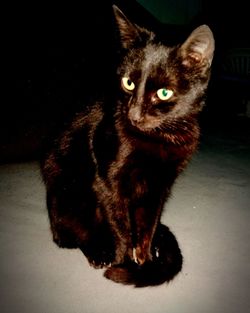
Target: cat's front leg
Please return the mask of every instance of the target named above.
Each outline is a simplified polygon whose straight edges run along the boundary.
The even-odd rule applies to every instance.
[[[125,231],[127,232],[121,231],[123,232],[116,231],[115,234],[115,259],[113,264],[111,265],[117,265],[125,263],[133,259],[133,248],[131,231],[129,230]]]
[[[96,268],[101,268],[110,266],[115,263],[115,242],[114,237],[108,223],[102,221],[101,223],[97,223],[97,219],[89,231],[89,237],[80,247],[80,248],[89,261],[90,265]]]
[[[149,238],[146,235],[145,237],[142,241],[137,243],[136,247],[133,248],[133,261],[136,263],[140,265],[144,264],[146,261],[151,260],[150,247],[151,247]]]
[[[148,261],[151,261],[153,257],[151,251],[152,242],[157,226],[159,222],[159,215],[157,210],[153,210],[146,207],[139,207],[134,210],[134,220],[135,220],[133,232],[134,232],[135,241],[133,251],[133,261],[140,265],[141,265]]]

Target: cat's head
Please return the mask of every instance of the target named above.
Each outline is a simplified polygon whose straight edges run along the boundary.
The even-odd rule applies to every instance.
[[[188,117],[195,114],[200,111],[203,103],[203,96],[207,86],[209,78],[210,68],[212,61],[214,49],[214,41],[212,33],[208,26],[203,25],[195,29],[186,40],[185,42],[177,46],[171,47],[167,47],[157,40],[155,34],[130,22],[124,14],[114,5],[114,12],[120,34],[121,43],[125,53],[121,64],[118,70],[118,75],[120,82],[120,87],[122,91],[120,101],[122,108],[122,112],[126,117],[127,121],[134,127],[143,132],[152,132],[166,129],[177,123],[184,121]]]

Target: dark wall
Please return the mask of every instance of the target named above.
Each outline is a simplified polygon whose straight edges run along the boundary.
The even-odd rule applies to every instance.
[[[86,97],[92,94],[93,90],[98,93],[101,88],[100,81],[108,82],[108,67],[112,62],[113,45],[112,36],[112,20],[111,1],[86,1],[83,5],[65,4],[61,3],[57,6],[13,7],[8,20],[9,27],[6,46],[8,74],[8,95],[1,106],[0,123],[0,161],[15,161],[37,156],[42,140],[54,128],[72,115],[74,111],[79,110]]]
[[[250,59],[250,37],[249,33],[250,27],[249,10],[247,1],[240,0],[236,1],[217,1],[203,0],[203,10],[200,15],[196,18],[195,22],[199,24],[202,20],[211,27],[214,33],[216,45],[215,55],[213,65],[213,72],[208,95],[207,107],[204,111],[209,122],[213,123],[217,122],[223,124],[230,124],[232,120],[241,116],[246,118],[247,110],[247,104],[250,100],[250,72],[247,73],[247,56],[243,60],[242,55],[248,55],[248,63]],[[229,63],[233,65],[229,67]],[[241,64],[238,66],[235,64]]]
[[[215,69],[219,67],[224,50],[231,46],[248,45],[249,36],[248,31],[249,22],[245,15],[247,11],[245,7],[226,2],[224,7],[210,1],[204,0],[202,12],[192,21],[191,25],[182,26],[162,25],[136,1],[131,0],[103,1],[99,0],[77,5],[69,3],[65,4],[61,3],[57,6],[48,5],[20,6],[16,5],[9,9],[7,41],[3,48],[8,54],[4,60],[8,70],[7,81],[7,97],[2,101],[0,119],[0,162],[18,161],[38,157],[42,141],[84,106],[88,99],[101,93],[110,87],[115,65],[116,35],[111,6],[114,1],[134,22],[158,31],[172,43],[182,38],[194,27],[202,23],[206,23],[210,25],[216,37],[216,55]],[[225,104],[221,98],[220,85],[216,79],[216,69],[210,94],[211,93],[209,108],[214,112],[218,107],[223,112]]]
[[[0,162],[7,162],[37,157],[44,138],[51,135],[71,118],[76,112],[81,110],[89,98],[102,94],[107,88],[111,88],[111,82],[114,72],[117,46],[112,7],[114,1],[117,5],[138,22],[153,25],[158,23],[149,13],[133,0],[100,1],[86,1],[77,5],[70,3],[44,6],[40,5],[22,7],[13,6],[10,10],[11,14],[8,19],[8,39],[6,44],[8,75],[8,96],[1,107],[0,122]]]

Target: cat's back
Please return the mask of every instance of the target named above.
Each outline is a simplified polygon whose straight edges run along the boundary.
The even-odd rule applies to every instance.
[[[48,146],[41,159],[41,172],[46,184],[54,181],[55,178],[66,172],[81,172],[85,168],[94,168],[93,152],[93,138],[96,130],[103,117],[102,102],[96,102],[85,108],[82,112],[77,114],[71,123],[62,130],[60,135],[53,139],[51,144]]]

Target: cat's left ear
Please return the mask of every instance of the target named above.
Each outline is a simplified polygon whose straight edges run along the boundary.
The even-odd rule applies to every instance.
[[[125,49],[129,49],[134,43],[137,38],[139,38],[139,33],[138,29],[135,25],[131,23],[119,8],[115,5],[113,5],[113,9],[115,17],[120,33],[122,45]]]
[[[181,54],[183,58],[183,65],[189,67],[197,65],[206,65],[210,66],[212,62],[215,44],[213,35],[211,29],[206,25],[202,25],[194,30],[187,39],[181,46]]]

